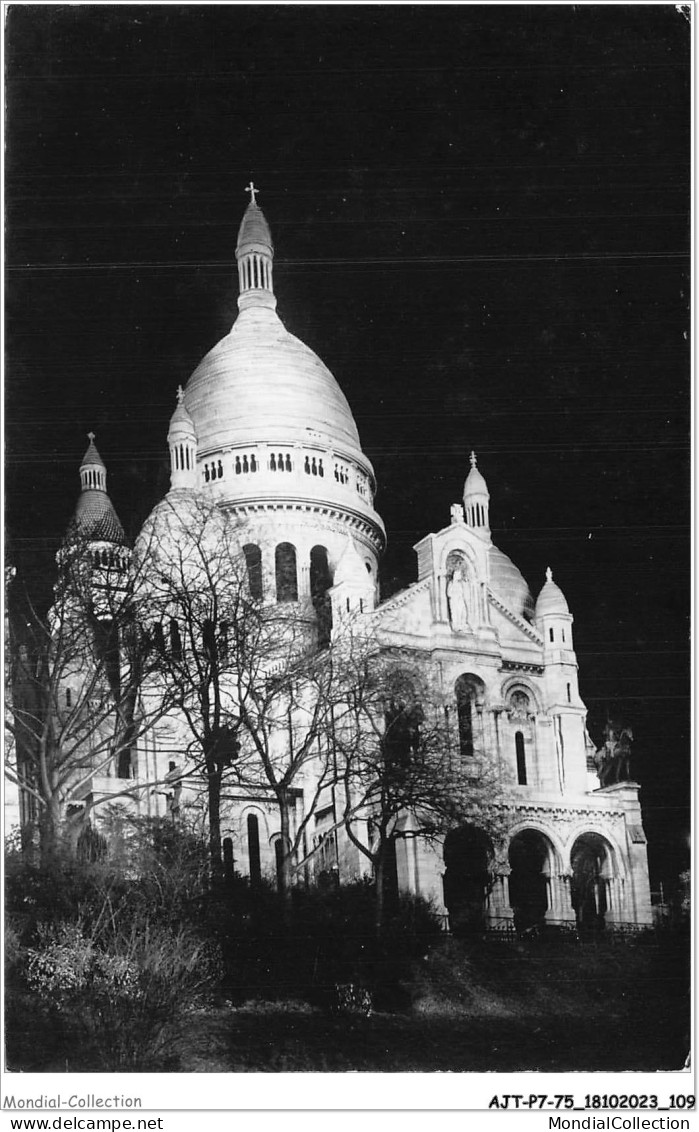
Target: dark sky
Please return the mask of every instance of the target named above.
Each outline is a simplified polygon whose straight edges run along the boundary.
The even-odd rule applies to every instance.
[[[276,243],[275,282],[283,323],[321,356],[345,390],[379,482],[377,504],[390,534],[383,572],[385,594],[413,580],[413,542],[449,522],[449,505],[460,497],[472,447],[490,487],[493,540],[518,563],[536,595],[549,564],[571,607],[590,731],[597,742],[608,710],[632,727],[655,885],[685,864],[689,752],[689,23],[675,5],[251,6],[10,6],[6,32],[7,153],[6,170],[6,513],[8,554],[35,593],[51,584],[52,557],[74,507],[87,430],[93,429],[109,471],[109,494],[131,535],[169,486],[166,431],[177,387],[230,326],[236,312],[235,238],[253,176]]]

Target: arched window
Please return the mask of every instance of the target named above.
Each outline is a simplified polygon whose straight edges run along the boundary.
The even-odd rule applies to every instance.
[[[461,757],[473,757],[475,752],[474,747],[474,716],[476,697],[476,688],[473,680],[466,676],[460,676],[456,682],[455,689],[459,734],[459,744]]]
[[[161,622],[156,622],[153,626],[153,639],[155,648],[159,653],[164,654],[165,652],[165,643],[162,624]]]
[[[246,544],[243,548],[247,571],[250,593],[253,600],[261,600],[263,595],[261,552],[260,547],[254,544]]]
[[[180,631],[176,620],[170,619],[170,646],[172,658],[177,661],[181,660],[182,654],[182,648]]]
[[[324,644],[329,642],[331,625],[330,616],[330,605],[327,592],[331,585],[331,579],[328,561],[327,549],[320,544],[312,548],[310,554],[310,581],[311,599],[318,619],[319,629],[319,643]]]
[[[550,642],[554,642],[554,629],[550,627],[549,632],[549,638]]]
[[[70,688],[66,688],[66,707],[71,709],[72,703],[72,693]]]
[[[281,891],[284,855],[284,850],[281,837],[278,837],[274,843],[275,859],[276,864],[277,882],[279,888]]]
[[[276,547],[275,556],[276,592],[277,601],[282,602],[297,601],[298,595],[296,552],[294,546],[289,543],[281,543]]]
[[[526,785],[527,781],[526,758],[524,736],[520,730],[515,733],[515,744],[517,772],[517,780],[519,785]]]
[[[250,881],[252,885],[259,885],[261,878],[260,852],[259,833],[259,825],[257,816],[253,814],[249,814],[247,820],[248,856]]]
[[[204,652],[208,660],[212,663],[217,659],[218,652],[217,648],[214,622],[209,619],[205,619],[202,625],[202,641]]]

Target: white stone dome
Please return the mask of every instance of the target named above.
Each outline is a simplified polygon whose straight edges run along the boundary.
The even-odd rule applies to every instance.
[[[286,445],[316,443],[355,459],[370,469],[370,464],[362,454],[357,430],[347,401],[334,377],[314,352],[286,330],[275,311],[262,305],[241,310],[230,332],[204,357],[186,386],[186,408],[195,425],[200,459],[213,451],[258,442]]]
[[[547,615],[561,615],[568,616],[570,611],[562,589],[553,581],[551,569],[547,568],[546,581],[539,594],[537,599],[535,612],[537,619]]]
[[[534,613],[534,602],[526,581],[519,570],[509,557],[493,545],[489,548],[488,556],[490,579],[490,587],[495,596],[510,610],[527,621],[531,621]]]

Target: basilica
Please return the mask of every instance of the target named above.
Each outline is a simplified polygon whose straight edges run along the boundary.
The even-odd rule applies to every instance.
[[[518,568],[491,540],[488,469],[474,452],[464,454],[464,480],[444,502],[443,517],[416,543],[417,581],[384,601],[379,599],[379,570],[387,532],[375,505],[376,479],[344,393],[319,357],[286,329],[277,312],[271,230],[252,188],[237,238],[239,312],[229,333],[206,354],[178,395],[167,435],[171,464],[171,489],[146,522],[140,552],[157,537],[159,554],[174,552],[192,522],[192,500],[203,501],[240,526],[250,594],[258,602],[302,610],[305,621],[317,621],[319,647],[336,649],[349,622],[365,624],[395,655],[407,654],[429,672],[444,705],[445,737],[455,759],[488,773],[490,824],[473,813],[438,837],[396,837],[394,875],[399,890],[429,898],[454,930],[476,916],[485,926],[507,928],[515,922],[650,924],[651,914],[646,845],[637,784],[629,778],[619,737],[610,732],[607,752],[596,752],[586,729],[586,708],[579,694],[573,615],[552,570],[543,562],[536,600]],[[90,782],[93,801],[126,793],[143,812],[165,815],[186,796],[187,741],[174,713],[140,737],[127,759],[103,768]],[[305,835],[294,843],[306,866],[293,874],[307,883],[333,869],[340,882],[364,876],[371,869],[338,822],[332,781],[318,790],[311,759],[295,778],[293,822]],[[251,878],[274,877],[279,861],[279,810],[266,787],[230,794],[221,810],[221,837],[236,871]],[[73,524],[90,543],[95,564],[124,553],[124,535],[107,493],[105,467],[92,438],[80,469],[81,489]],[[409,832],[413,816],[407,812],[398,819]],[[498,484],[490,483],[497,508]]]

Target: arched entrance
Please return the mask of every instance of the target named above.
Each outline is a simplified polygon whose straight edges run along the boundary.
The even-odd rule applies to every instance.
[[[584,931],[594,931],[604,927],[605,917],[608,911],[607,882],[612,875],[610,851],[608,845],[601,836],[595,833],[584,833],[577,838],[571,851],[571,902],[575,911],[578,928]]]
[[[513,913],[515,927],[519,931],[526,931],[543,924],[549,906],[548,881],[551,871],[551,849],[545,837],[536,830],[523,830],[514,836],[509,847],[509,861],[511,868],[509,879],[509,900]]]
[[[493,856],[493,847],[490,838],[481,830],[469,824],[447,834],[444,845],[444,860],[446,868],[443,880],[445,904],[449,914],[450,929],[456,935],[464,935],[484,928],[486,902],[492,886],[491,868]]]

